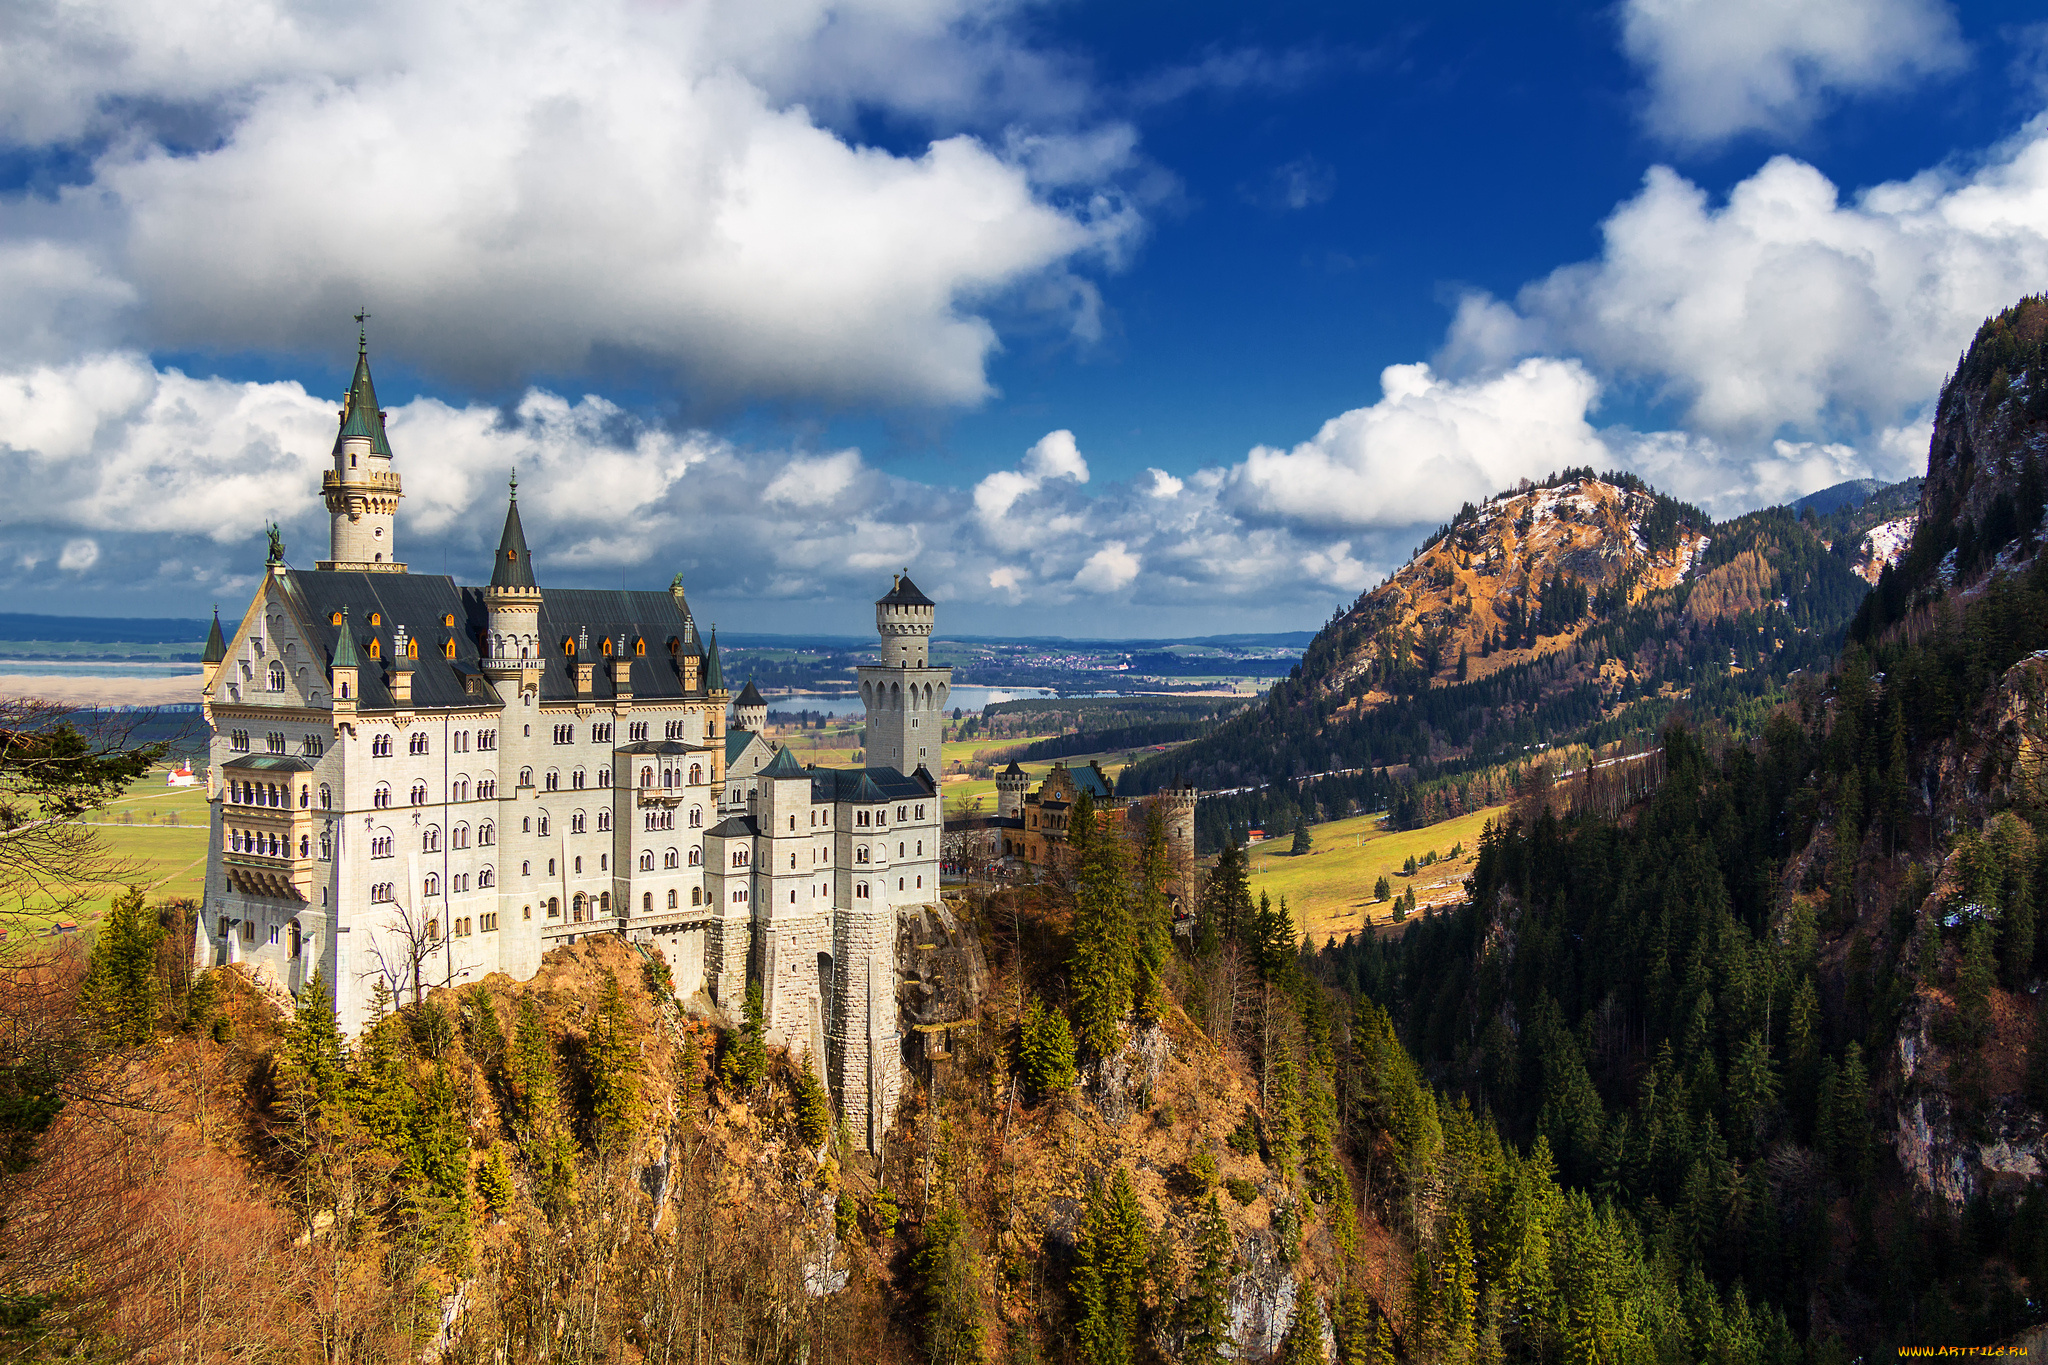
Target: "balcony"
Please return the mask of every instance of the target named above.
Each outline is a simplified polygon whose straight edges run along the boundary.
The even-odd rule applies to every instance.
[[[352,471],[358,476],[344,481],[336,471],[328,470],[322,474],[322,494],[332,491],[367,491],[371,490],[400,491],[401,479],[397,473],[362,470]]]
[[[636,789],[636,805],[642,808],[655,807],[672,809],[680,805],[686,794],[686,788],[666,788],[642,787]]]

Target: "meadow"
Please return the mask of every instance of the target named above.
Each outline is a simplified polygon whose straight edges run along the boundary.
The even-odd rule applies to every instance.
[[[1419,908],[1452,904],[1463,897],[1463,881],[1473,870],[1479,837],[1486,824],[1507,809],[1495,806],[1416,830],[1388,830],[1383,814],[1364,815],[1309,827],[1313,847],[1307,855],[1291,856],[1292,833],[1281,833],[1249,849],[1252,894],[1285,898],[1299,930],[1320,943],[1367,929],[1383,930],[1392,924],[1393,900],[1374,902],[1375,881],[1385,875],[1395,897],[1413,885]],[[1440,860],[1409,877],[1402,873],[1408,857],[1419,859],[1433,850]],[[1463,849],[1457,860],[1444,858],[1455,845]]]
[[[177,898],[199,898],[203,889],[209,816],[204,786],[169,788],[164,785],[166,769],[158,767],[142,778],[125,796],[89,816],[87,822],[126,871],[128,879],[145,887],[152,902]],[[22,920],[3,926],[14,933],[41,934],[56,919],[71,919],[88,935],[126,882],[114,882],[92,887],[89,900],[61,911],[32,909]]]

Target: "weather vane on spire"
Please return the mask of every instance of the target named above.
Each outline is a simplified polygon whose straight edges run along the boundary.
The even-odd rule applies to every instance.
[[[360,310],[353,316],[359,325],[359,349],[366,349],[366,321],[371,315],[365,308]]]

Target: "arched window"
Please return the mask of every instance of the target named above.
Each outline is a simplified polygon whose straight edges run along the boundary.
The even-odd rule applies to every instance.
[[[438,895],[440,888],[438,874],[428,873],[424,879],[423,894],[430,897]]]
[[[612,812],[608,808],[599,810],[597,817],[597,828],[599,832],[606,832],[612,830]]]
[[[701,828],[703,824],[703,811],[701,807],[693,807],[689,814],[688,824],[690,828]]]
[[[285,670],[281,662],[274,660],[268,665],[267,674],[267,690],[271,692],[283,692],[285,688]]]
[[[439,851],[440,845],[440,831],[438,826],[428,825],[422,830],[422,852],[430,853]]]
[[[651,912],[653,908],[653,900],[652,891],[643,893],[643,912]]]
[[[550,833],[550,815],[544,811],[538,813],[537,822],[537,834],[544,837]]]
[[[495,843],[495,826],[493,822],[484,822],[478,826],[477,841],[479,846],[489,846]]]
[[[610,788],[612,784],[612,771],[608,768],[598,770],[597,782],[598,788]]]
[[[693,847],[689,850],[688,857],[688,865],[694,867],[701,866],[702,862],[702,849],[697,847]]]
[[[571,813],[570,833],[577,834],[586,832],[587,817],[584,811],[578,810]]]
[[[486,866],[477,873],[477,884],[480,889],[487,889],[495,886],[495,876],[492,867]]]
[[[701,785],[703,780],[702,773],[702,764],[692,764],[689,771],[689,785]]]
[[[319,856],[321,860],[330,860],[332,856],[332,835],[324,831],[319,838]]]
[[[454,849],[462,849],[470,847],[470,831],[467,825],[459,823],[452,828],[450,835],[450,846]]]
[[[864,881],[856,884],[855,892],[856,898],[861,899],[869,898],[869,886]]]
[[[417,806],[426,804],[428,799],[428,789],[426,783],[422,780],[414,782],[410,795],[411,804]]]
[[[518,786],[530,788],[533,784],[533,775],[531,767],[522,767],[519,774]]]
[[[379,783],[373,795],[373,805],[378,808],[388,808],[392,802],[392,793],[388,784]]]
[[[310,788],[302,786],[300,790],[299,801],[299,805],[301,809],[309,808],[311,803],[311,797]]]
[[[639,856],[638,865],[640,871],[654,871],[654,853],[650,850],[643,850]]]
[[[671,848],[665,851],[663,858],[663,866],[667,869],[673,869],[680,866],[679,850]]]
[[[332,803],[332,793],[329,785],[324,783],[318,787],[320,809],[331,809]]]
[[[678,908],[678,902],[679,898],[677,889],[671,887],[667,894],[667,908],[672,910]]]
[[[598,907],[601,913],[610,913],[610,905],[609,892],[600,892],[598,898]]]
[[[560,782],[559,770],[551,769],[544,775],[545,790],[552,791],[559,790]]]
[[[575,875],[581,875],[583,871],[583,860],[581,856],[574,857],[572,870]]]
[[[572,922],[580,923],[584,920],[586,899],[585,894],[578,892],[572,899]]]

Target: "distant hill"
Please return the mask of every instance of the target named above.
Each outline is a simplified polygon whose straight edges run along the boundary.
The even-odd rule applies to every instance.
[[[1795,512],[1802,512],[1810,509],[1823,516],[1846,507],[1856,507],[1885,485],[1877,479],[1858,479],[1843,482],[1808,494],[1789,504]]]
[[[1721,523],[1625,474],[1600,475],[1578,469],[1468,505],[1403,567],[1321,630],[1290,677],[1273,686],[1266,703],[1174,753],[1127,770],[1119,788],[1138,795],[1182,776],[1210,791],[1239,793],[1198,808],[1198,831],[1206,848],[1218,845],[1231,824],[1334,816],[1351,806],[1398,809],[1413,785],[1522,761],[1551,745],[1648,739],[1675,708],[1743,731],[1755,725],[1787,675],[1830,659],[1868,587],[1856,574],[1858,543],[1824,539],[1819,515],[1772,507]],[[1494,793],[1491,783],[1450,792],[1414,816],[1451,814]]]
[[[172,618],[112,618],[11,613],[0,613],[0,640],[97,643],[191,643],[197,651],[207,637],[211,621],[204,619]]]

